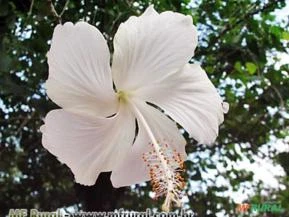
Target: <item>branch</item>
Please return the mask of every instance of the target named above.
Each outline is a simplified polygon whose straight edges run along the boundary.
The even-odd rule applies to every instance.
[[[220,34],[216,37],[209,43],[208,48],[215,44],[218,40],[224,36],[225,34],[233,29],[241,23],[250,18],[254,16],[254,15],[265,11],[275,4],[278,3],[279,0],[273,0],[271,1],[262,7],[260,8],[258,8],[246,14],[231,25],[226,25],[224,29],[220,32]]]
[[[34,0],[31,0],[30,9],[29,7],[28,17],[31,16],[34,4]]]
[[[273,89],[280,101],[280,107],[282,110],[286,110],[285,103],[283,99],[282,95],[278,89],[279,88],[277,88],[273,85],[271,85],[272,90]]]
[[[67,8],[69,3],[69,0],[67,0],[60,14],[58,14],[53,4],[52,0],[47,0],[48,4],[49,2],[50,10],[52,14],[57,20],[59,23],[60,25],[62,22],[62,16]]]
[[[23,128],[27,125],[29,121],[33,118],[36,113],[36,111],[33,111],[30,116],[31,117],[26,117],[19,127],[16,132],[16,135],[20,133]]]
[[[69,0],[66,0],[66,2],[60,14],[59,15],[61,18],[62,16],[67,8],[68,8]]]

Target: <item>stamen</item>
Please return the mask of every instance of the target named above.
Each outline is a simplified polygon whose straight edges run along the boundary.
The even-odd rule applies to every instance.
[[[156,194],[156,198],[166,195],[165,201],[162,206],[162,210],[167,212],[170,211],[171,205],[174,202],[179,208],[181,205],[181,192],[185,185],[184,181],[180,174],[184,169],[183,165],[183,161],[180,154],[175,150],[172,151],[167,144],[161,145],[156,139],[145,118],[135,105],[131,102],[132,108],[133,108],[138,119],[143,126],[147,133],[151,141],[152,150],[142,156],[149,170],[149,176],[150,174],[153,189]]]
[[[155,149],[143,154],[143,159],[149,170],[153,190],[155,193],[155,198],[158,198],[164,195],[166,195],[165,201],[162,207],[162,210],[167,212],[170,211],[171,205],[173,201],[179,208],[181,205],[181,193],[185,185],[184,179],[181,177],[181,173],[184,169],[183,165],[183,161],[179,153],[175,150],[171,150],[167,144],[163,144],[165,145],[160,146],[160,151],[159,149],[160,154],[164,159],[167,165],[164,167]],[[151,144],[151,145],[153,149],[153,145]]]

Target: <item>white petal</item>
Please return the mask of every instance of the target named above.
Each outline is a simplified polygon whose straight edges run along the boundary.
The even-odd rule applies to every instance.
[[[159,14],[150,6],[141,17],[130,17],[126,22],[121,24],[114,38],[114,53],[112,67],[113,78],[118,90],[133,90],[139,87],[156,80],[161,80],[169,74],[176,71],[189,61],[193,55],[197,42],[197,34],[196,29],[192,23],[192,18],[178,13],[166,12]]]
[[[44,147],[54,155],[58,157],[59,161],[66,164],[71,169],[74,174],[76,182],[85,185],[93,185],[95,182],[100,172],[113,170],[116,165],[127,155],[129,149],[132,145],[135,134],[135,118],[130,114],[122,111],[112,118],[107,118],[91,119],[73,114],[65,111],[63,109],[50,111],[45,120],[45,124],[41,129],[43,134],[42,141]]]
[[[200,143],[210,144],[214,142],[218,134],[218,126],[224,121],[223,112],[226,108],[223,111],[222,101],[216,89],[208,78],[204,70],[197,64],[187,64],[183,69],[176,73],[169,76],[161,82],[152,82],[144,88],[141,88],[135,92],[136,96],[141,98],[146,101],[153,103],[163,109],[171,118],[177,122],[194,138]]]
[[[48,54],[49,76],[46,85],[48,95],[53,101],[66,110],[76,112],[93,116],[97,115],[102,116],[109,116],[116,112],[117,99],[114,92],[113,87],[110,66],[110,54],[105,40],[100,32],[94,27],[84,22],[79,22],[74,25],[70,22],[63,25],[57,25],[54,31],[50,50]]]
[[[140,121],[138,120],[139,131],[135,142],[133,146],[130,150],[128,156],[121,162],[119,162],[119,166],[114,170],[112,171],[111,180],[114,187],[128,186],[134,184],[140,183],[146,181],[150,179],[149,175],[149,171],[142,158],[142,154],[148,151],[152,150],[149,144],[151,141],[143,127]],[[137,102],[136,101],[136,105],[148,123],[157,140],[160,141],[161,145],[168,144],[172,149],[176,149],[183,157],[185,161],[186,157],[185,146],[186,142],[182,135],[178,129],[175,123],[168,118],[160,111],[145,103]]]
[[[229,109],[229,104],[226,102],[224,102],[222,103],[223,111],[225,114],[228,113]]]
[[[157,11],[155,10],[153,5],[150,5],[145,11],[142,15],[143,16],[155,16],[159,15]]]

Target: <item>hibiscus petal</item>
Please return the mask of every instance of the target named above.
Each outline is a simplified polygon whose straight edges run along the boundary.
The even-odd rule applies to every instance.
[[[57,25],[54,31],[50,50],[48,54],[49,76],[46,85],[48,95],[53,101],[66,110],[72,111],[86,115],[97,116],[108,116],[116,113],[117,107],[117,99],[113,87],[110,66],[110,55],[108,47],[104,38],[100,32],[94,27],[84,22],[79,22],[74,25],[69,22],[62,25]]]
[[[121,24],[114,38],[114,53],[112,67],[113,78],[118,90],[133,90],[141,86],[144,86],[149,83],[156,80],[160,80],[167,76],[171,73],[175,72],[190,60],[193,55],[197,42],[197,34],[196,29],[192,23],[192,18],[178,13],[170,12],[165,12],[158,14],[151,5],[141,17],[130,17],[126,22]]]
[[[111,180],[114,187],[128,186],[150,180],[149,171],[142,158],[142,154],[152,150],[150,143],[150,139],[140,121],[138,120],[139,131],[136,140],[134,144],[123,161],[120,161],[118,167],[112,171]],[[168,144],[170,148],[175,149],[182,155],[185,161],[186,157],[185,146],[186,142],[182,135],[178,129],[175,123],[168,118],[161,112],[155,108],[142,102],[135,102],[137,107],[143,116],[146,120],[151,129],[154,134],[155,138],[159,141],[161,145]]]
[[[81,116],[60,109],[49,112],[45,120],[45,124],[41,129],[43,134],[42,143],[45,148],[54,155],[58,157],[59,161],[66,164],[71,169],[74,174],[76,182],[85,185],[93,185],[95,182],[100,172],[109,171],[113,170],[116,165],[127,155],[129,149],[132,145],[135,134],[135,119],[133,115],[128,113],[125,111],[120,111],[118,114],[111,118],[104,118],[92,119]]]
[[[224,103],[224,109],[222,106],[222,101],[216,89],[208,78],[204,70],[197,64],[188,64],[177,73],[170,75],[161,82],[153,82],[145,87],[141,88],[135,92],[136,97],[139,97],[160,107],[174,120],[180,124],[188,133],[200,143],[209,144],[214,142],[218,134],[218,128],[224,119],[223,114],[228,108],[227,104]]]

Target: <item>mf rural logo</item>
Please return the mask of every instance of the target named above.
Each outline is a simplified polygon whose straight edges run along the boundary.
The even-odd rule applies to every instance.
[[[247,203],[237,204],[236,211],[239,213],[247,213],[251,212],[266,213],[268,212],[273,213],[281,213],[285,210],[282,207],[280,202],[267,202],[263,203],[259,203],[251,204]]]

